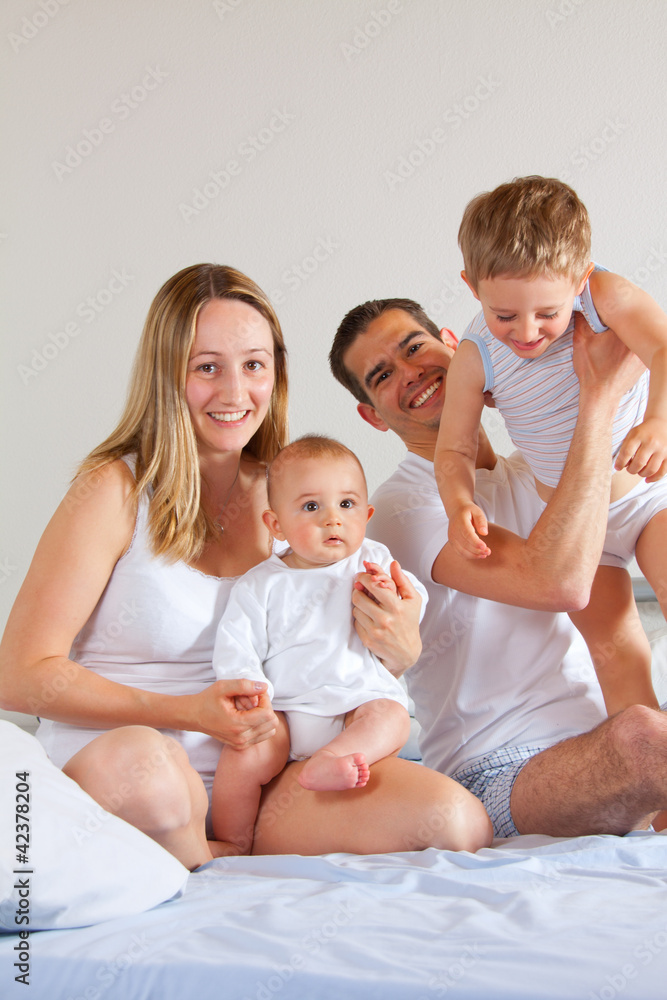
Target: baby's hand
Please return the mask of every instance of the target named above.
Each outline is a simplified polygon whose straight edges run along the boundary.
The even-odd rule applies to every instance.
[[[458,554],[465,558],[486,558],[491,551],[484,541],[478,536],[488,534],[488,523],[485,515],[481,508],[473,503],[467,503],[460,506],[449,521],[448,540]]]
[[[368,583],[383,589],[390,590],[393,594],[397,594],[397,587],[392,577],[385,572],[380,565],[364,560],[365,574],[358,573],[355,579],[354,587],[365,594],[377,604],[381,604],[379,600],[368,588],[363,579],[364,576],[368,576],[372,579]]]
[[[628,472],[642,476],[649,483],[656,482],[667,473],[667,421],[657,417],[648,417],[643,422],[631,429],[622,444],[615,462],[615,469],[620,470],[626,468]]]
[[[241,695],[243,696],[236,696],[234,700],[236,709],[240,711],[249,711],[259,706],[259,696]]]
[[[367,573],[373,577],[373,581],[380,587],[392,590],[393,594],[397,592],[396,584],[390,575],[385,572],[380,565],[364,560],[364,566]]]

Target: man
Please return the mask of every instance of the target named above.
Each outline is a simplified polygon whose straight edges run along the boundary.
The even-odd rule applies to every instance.
[[[520,456],[497,457],[481,428],[476,480],[476,500],[488,515],[490,556],[480,561],[459,557],[447,543],[447,522],[434,478],[433,457],[446,387],[446,372],[457,342],[451,331],[439,331],[417,304],[404,298],[368,302],[347,314],[336,335],[330,356],[333,374],[357,397],[360,416],[379,431],[394,430],[409,449],[399,468],[372,498],[376,511],[368,533],[387,544],[401,564],[424,581],[430,598],[422,626],[423,653],[406,677],[422,729],[421,747],[425,763],[456,778],[481,798],[492,819],[497,837],[531,833],[571,836],[603,832],[622,834],[648,825],[656,812],[667,807],[667,715],[636,705],[606,721],[591,660],[565,612],[584,608],[601,552],[609,503],[612,416],[622,395],[638,377],[637,361],[611,333],[594,337],[580,324],[575,335],[575,365],[580,384],[579,418],[566,467],[553,499],[546,506],[537,496],[530,473]]]

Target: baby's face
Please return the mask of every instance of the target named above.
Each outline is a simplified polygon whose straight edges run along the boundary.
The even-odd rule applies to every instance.
[[[565,332],[570,322],[575,297],[582,290],[584,282],[578,285],[569,277],[550,277],[518,278],[507,275],[479,280],[476,294],[482,306],[486,323],[493,336],[511,349],[519,358],[537,358],[548,349],[549,345]]]
[[[368,505],[365,481],[357,463],[350,458],[317,457],[296,459],[287,463],[276,483],[272,485],[272,503],[278,524],[277,537],[285,538],[293,551],[288,561],[295,568],[312,568],[326,566],[345,559],[359,549],[365,535],[366,524],[374,509]]]

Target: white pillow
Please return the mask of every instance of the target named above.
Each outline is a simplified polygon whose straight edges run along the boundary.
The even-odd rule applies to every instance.
[[[50,761],[38,740],[10,722],[0,721],[0,912],[0,929],[17,933],[43,929],[85,926],[121,916],[142,912],[182,892],[189,872],[182,864],[148,836],[105,810]]]

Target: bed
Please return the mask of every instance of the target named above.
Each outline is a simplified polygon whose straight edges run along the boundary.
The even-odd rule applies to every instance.
[[[626,998],[665,1000],[667,983],[667,838],[658,834],[634,834],[626,838],[592,837],[566,842],[526,837],[473,855],[434,851],[384,856],[265,857],[213,862],[189,876],[183,894],[146,912],[78,929],[38,931],[30,935],[30,990],[15,982],[15,936],[0,939],[0,976],[2,996],[28,996],[36,1000],[174,998],[267,1000],[271,998],[416,1000],[423,997],[508,998]]]
[[[50,763],[35,738],[7,722],[0,722],[0,768],[3,802],[0,925],[0,996],[48,1000],[163,1000],[236,998],[240,1000],[370,998],[413,1000],[449,996],[503,1000],[555,998],[664,1000],[667,993],[667,835],[639,831],[625,837],[601,836],[563,840],[537,836],[500,841],[476,854],[430,850],[388,855],[286,856],[218,859],[190,874],[155,843],[101,808]],[[31,836],[17,837],[28,815]],[[28,801],[30,811],[16,814],[13,806]]]
[[[9,722],[0,721],[0,889],[0,996],[47,1000],[232,1000],[424,1000],[447,996],[480,1000],[614,1000],[664,1000],[667,995],[667,835],[651,832],[563,839],[530,836],[498,841],[475,855],[434,850],[371,856],[336,854],[314,857],[289,856],[218,859],[191,874],[150,839],[106,812],[52,765],[33,736]],[[660,650],[653,667],[659,686],[665,685],[667,654]]]

